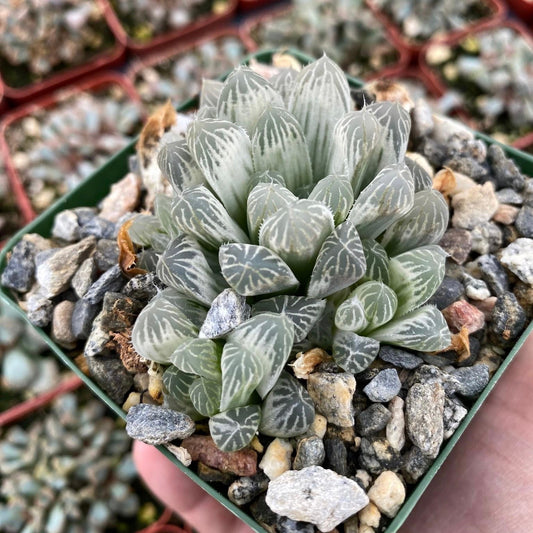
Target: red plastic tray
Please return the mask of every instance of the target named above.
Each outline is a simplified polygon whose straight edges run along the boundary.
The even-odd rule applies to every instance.
[[[438,40],[458,38],[465,36],[466,34],[480,30],[496,21],[501,21],[505,18],[506,8],[501,0],[483,0],[490,8],[491,14],[468,25],[461,29],[456,30],[439,35]],[[421,51],[424,47],[424,43],[417,43],[413,42],[403,35],[398,25],[386,14],[378,8],[373,0],[365,0],[366,4],[386,27],[395,38],[411,55],[411,62],[415,63]]]
[[[17,88],[11,87],[3,83],[0,74],[0,82],[4,87],[5,96],[17,102],[24,102],[46,93],[77,80],[87,75],[121,63],[125,55],[125,47],[123,43],[116,38],[117,28],[115,28],[116,22],[112,16],[111,9],[105,0],[95,0],[101,8],[105,20],[116,40],[114,45],[110,50],[105,51],[90,59],[87,63],[60,71],[44,80],[24,87]]]
[[[243,12],[247,13],[253,10],[267,7],[277,3],[277,4],[281,4],[285,0],[238,0],[238,8],[239,12]]]
[[[442,96],[447,92],[448,88],[438,71],[430,66],[425,58],[430,47],[436,44],[444,44],[453,46],[457,44],[468,35],[473,34],[477,34],[492,29],[496,29],[506,27],[513,29],[529,42],[533,49],[533,36],[524,25],[515,20],[508,20],[501,22],[496,19],[485,25],[469,32],[447,37],[436,41],[425,44],[420,53],[419,58],[419,68],[428,81],[434,89],[437,95]],[[457,110],[457,117],[471,127],[480,131],[481,129],[473,116],[464,107]],[[533,132],[513,141],[512,146],[522,149],[533,144]]]
[[[208,15],[201,17],[193,23],[185,27],[156,36],[149,42],[145,44],[140,44],[129,36],[122,25],[119,17],[112,7],[108,0],[101,0],[107,4],[109,11],[109,17],[113,21],[112,28],[118,41],[120,41],[125,47],[139,55],[150,53],[159,50],[172,43],[186,39],[203,35],[206,31],[215,29],[228,24],[233,17],[237,9],[238,0],[229,0],[228,4],[228,8],[224,13],[217,15]]]
[[[293,7],[284,5],[282,6],[277,6],[256,16],[248,18],[239,28],[241,39],[250,51],[254,52],[258,50],[259,46],[252,37],[253,30],[260,24],[271,20],[281,16],[289,12]],[[384,24],[384,30],[385,34],[391,41],[399,53],[399,57],[397,61],[374,73],[368,73],[363,79],[371,80],[377,77],[386,77],[395,72],[407,68],[410,58],[409,53],[393,33],[389,32],[387,27]]]
[[[533,2],[526,0],[507,0],[507,3],[514,13],[525,22],[533,22]]]
[[[13,162],[6,136],[6,132],[13,123],[31,114],[40,109],[53,107],[66,97],[86,91],[92,91],[110,85],[119,85],[129,97],[137,103],[143,109],[141,101],[131,82],[123,75],[112,72],[102,72],[80,81],[73,85],[33,100],[32,103],[22,106],[6,114],[0,123],[0,152],[3,156],[7,174],[19,209],[25,225],[35,218],[36,214],[29,198],[24,188],[22,180]]]

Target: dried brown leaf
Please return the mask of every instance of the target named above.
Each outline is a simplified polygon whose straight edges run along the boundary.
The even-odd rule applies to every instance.
[[[436,173],[433,179],[433,189],[439,191],[447,200],[452,192],[456,187],[456,180],[455,173],[450,169],[445,167]]]
[[[131,278],[137,275],[146,273],[146,271],[136,267],[137,257],[134,246],[128,231],[133,222],[133,218],[124,223],[119,230],[117,237],[117,241],[119,248],[119,265],[123,273],[127,276]]]

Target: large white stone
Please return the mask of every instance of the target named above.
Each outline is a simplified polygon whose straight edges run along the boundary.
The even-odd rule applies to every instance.
[[[349,517],[361,510],[369,503],[369,499],[365,492],[355,481],[319,466],[310,466],[298,471],[292,470],[286,472],[270,483],[266,496],[266,502],[272,511],[296,521],[302,521],[314,524],[322,532],[329,532]]]

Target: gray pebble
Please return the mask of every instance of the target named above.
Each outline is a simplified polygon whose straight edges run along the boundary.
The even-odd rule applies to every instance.
[[[398,471],[401,466],[402,462],[400,453],[392,447],[386,438],[378,437],[361,437],[359,461],[360,466],[374,475],[378,475],[387,470]]]
[[[424,362],[421,358],[403,349],[381,344],[378,356],[381,360],[389,363],[397,367],[411,370],[419,366]]]
[[[132,326],[143,307],[141,303],[120,293],[114,292],[107,292],[104,297],[102,309],[100,316],[101,327],[106,331],[116,332],[120,332]]]
[[[503,240],[503,232],[499,226],[492,222],[488,221],[477,225],[471,230],[471,245],[472,251],[482,254],[492,253],[496,251],[501,247]]]
[[[97,216],[97,209],[88,207],[81,207],[73,209],[73,210],[78,218],[78,222],[81,227],[89,223],[93,218]]]
[[[438,382],[431,383],[415,383],[408,391],[405,404],[406,430],[408,436],[412,443],[420,448],[423,453],[429,457],[435,458],[438,454],[443,440],[443,417],[445,394],[443,386]]]
[[[116,229],[114,223],[98,216],[94,216],[81,225],[80,233],[82,237],[93,236],[99,239],[114,239],[116,236]]]
[[[443,435],[444,440],[449,439],[453,434],[468,412],[466,408],[461,403],[459,400],[446,397],[443,415],[444,437]]]
[[[463,264],[467,259],[472,248],[472,243],[471,234],[468,230],[459,228],[450,228],[444,234],[439,244],[450,256],[452,260],[459,264]]]
[[[119,292],[125,284],[126,280],[123,276],[119,265],[115,265],[103,274],[91,286],[86,293],[84,297],[86,300],[93,304],[101,302],[107,292]]]
[[[292,520],[288,517],[280,516],[276,523],[276,533],[315,533],[315,528],[312,524],[305,522]]]
[[[74,211],[70,210],[65,210],[55,215],[52,231],[52,237],[63,240],[71,243],[79,241],[81,239],[80,226],[78,221],[78,217]]]
[[[372,402],[388,402],[395,396],[398,394],[401,388],[401,383],[396,369],[386,369],[382,371],[364,387],[363,391]]]
[[[455,156],[447,160],[442,165],[469,177],[481,183],[484,182],[488,174],[488,169],[485,165],[478,162],[474,159],[470,157]]]
[[[517,217],[515,222],[515,226],[518,231],[522,237],[533,238],[533,207],[528,205],[524,205],[520,210]]]
[[[499,295],[493,310],[490,321],[488,326],[491,339],[497,346],[508,346],[519,337],[526,325],[526,315],[524,310],[518,302],[514,294],[510,292],[504,292]]]
[[[254,519],[268,531],[274,531],[275,525],[279,517],[279,516],[270,509],[266,503],[266,494],[262,493],[250,504],[250,511]]]
[[[524,200],[522,195],[518,192],[511,188],[505,188],[497,191],[496,195],[500,204],[514,205],[518,206],[522,205]]]
[[[228,498],[237,505],[242,506],[249,503],[268,488],[269,478],[262,472],[260,472],[253,476],[245,477],[241,477],[231,484],[228,489]]]
[[[249,306],[246,302],[246,298],[240,295],[232,289],[224,289],[213,301],[202,326],[198,337],[211,339],[218,338],[225,335],[248,319],[251,311]]]
[[[476,261],[479,267],[482,279],[486,282],[493,294],[497,296],[509,290],[509,283],[507,275],[504,269],[498,260],[494,255],[481,255]]]
[[[416,446],[412,446],[411,448],[403,457],[402,473],[405,480],[409,483],[414,483],[427,472],[434,460],[426,455]]]
[[[62,248],[53,247],[55,248],[50,248],[37,252],[35,258],[35,266],[37,267],[39,266],[50,258],[58,252]]]
[[[129,409],[126,419],[126,431],[131,438],[139,440],[145,443],[154,445],[167,443],[177,439],[184,439],[192,435],[195,429],[195,423],[188,415],[158,406],[147,404],[138,404]]]
[[[323,440],[325,455],[324,466],[334,471],[338,474],[344,476],[348,475],[348,459],[346,446],[342,440],[338,438],[327,438]]]
[[[123,404],[133,384],[133,377],[124,367],[120,359],[115,357],[98,356],[100,357],[86,357],[85,359],[91,376],[94,380],[110,397],[115,402],[120,405]]]
[[[105,272],[118,263],[119,253],[118,245],[116,240],[106,239],[101,239],[97,244],[96,251],[94,256],[98,270],[102,272]]]
[[[76,344],[76,337],[72,330],[72,317],[75,304],[69,300],[64,300],[56,305],[53,312],[52,327],[52,339],[61,346],[67,349],[72,349]]]
[[[1,282],[4,287],[12,289],[19,292],[26,292],[30,290],[33,284],[35,269],[35,254],[36,250],[33,244],[25,240],[21,240],[12,250],[12,254],[2,274]]]
[[[93,255],[84,260],[74,275],[71,281],[71,285],[78,298],[83,298],[89,288],[95,280],[97,275],[96,264]]]
[[[90,335],[94,320],[100,309],[100,304],[91,304],[87,301],[82,299],[76,302],[75,305],[72,316],[72,331],[75,337],[80,340],[87,339]]]
[[[323,440],[314,434],[313,436],[303,438],[298,441],[295,457],[293,463],[293,470],[300,470],[306,467],[316,465],[322,465],[325,458],[325,449]]]
[[[476,364],[475,366],[459,368],[450,372],[451,376],[455,379],[452,392],[456,393],[467,398],[473,398],[479,395],[487,385],[490,378],[488,365],[483,364]]]
[[[523,188],[522,194],[524,198],[524,204],[533,207],[533,178],[529,178],[525,180],[524,190]]]
[[[502,251],[500,258],[501,265],[503,265],[517,276],[520,280],[533,287],[533,239],[523,238],[519,238]]]
[[[110,339],[109,331],[103,328],[101,324],[101,319],[102,313],[100,313],[93,322],[90,333],[84,348],[84,353],[86,360],[96,356],[104,355],[108,354],[108,350],[106,346]],[[87,302],[90,305],[99,305],[97,304],[91,304]]]
[[[464,287],[461,282],[451,277],[445,276],[441,284],[433,296],[426,302],[431,305],[435,305],[439,310],[443,310],[462,296],[464,292]]]
[[[380,402],[372,404],[358,415],[356,419],[356,431],[358,435],[366,436],[378,433],[386,427],[392,416],[391,412],[384,406]]]
[[[29,320],[34,326],[43,328],[51,323],[53,312],[53,304],[51,300],[45,297],[38,291],[29,295],[27,301],[27,308],[26,312]]]
[[[494,144],[489,147],[487,153],[493,174],[498,184],[498,188],[500,189],[509,187],[517,191],[521,191],[524,186],[524,177],[512,159],[506,157],[502,148],[496,144]]]
[[[122,290],[122,293],[127,296],[134,298],[142,302],[147,302],[153,298],[158,292],[164,288],[164,286],[156,276],[155,272],[148,272],[148,273],[136,276],[131,279],[127,283]]]
[[[69,286],[71,280],[81,263],[88,257],[95,247],[96,241],[94,237],[88,237],[78,243],[70,245],[60,249],[45,261],[36,267],[36,277],[43,290],[43,294],[48,298],[52,298],[66,290]]]
[[[491,296],[490,290],[487,285],[484,281],[465,274],[463,282],[465,287],[466,296],[472,300],[481,301],[485,300]]]

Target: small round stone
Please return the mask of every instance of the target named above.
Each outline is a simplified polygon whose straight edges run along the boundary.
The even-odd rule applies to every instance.
[[[363,391],[371,401],[381,403],[390,401],[395,396],[398,394],[401,388],[401,383],[396,369],[384,369],[364,387]]]
[[[396,473],[390,471],[386,471],[378,476],[368,493],[369,498],[378,508],[381,512],[392,519],[398,512],[405,499],[406,494],[404,485]]]
[[[325,449],[323,440],[317,436],[311,436],[300,439],[298,443],[295,457],[293,463],[293,470],[300,470],[306,467],[316,465],[322,465],[325,458]]]
[[[464,287],[461,282],[449,276],[445,276],[441,284],[435,293],[428,302],[428,304],[436,306],[440,310],[442,310],[460,298],[464,292]]]
[[[384,406],[380,402],[372,404],[358,415],[356,419],[356,430],[358,435],[367,436],[377,433],[384,429],[392,416],[391,412]]]
[[[459,368],[452,371],[451,375],[454,379],[454,391],[460,395],[468,398],[472,398],[479,395],[487,385],[490,378],[488,365],[483,364],[476,364],[475,366]]]
[[[381,345],[378,357],[382,360],[400,368],[403,368],[411,370],[423,364],[423,360],[419,357],[403,349],[385,345]]]
[[[147,404],[139,404],[130,408],[126,418],[126,430],[129,436],[134,439],[140,440],[145,443],[154,445],[167,443],[177,439],[184,439],[192,434],[195,429],[195,423],[189,416],[163,407]]]

